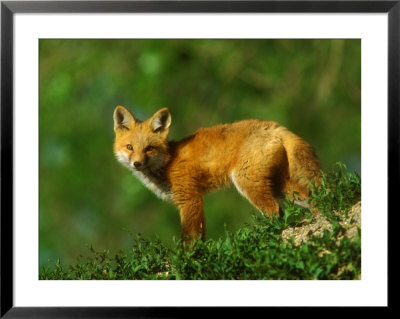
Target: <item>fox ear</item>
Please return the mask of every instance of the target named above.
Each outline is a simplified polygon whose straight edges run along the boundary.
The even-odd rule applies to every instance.
[[[136,120],[129,110],[126,107],[119,105],[115,107],[115,108],[113,116],[114,122],[114,130],[121,129],[129,129],[131,125],[131,124],[136,123]]]
[[[166,108],[162,108],[153,115],[150,120],[150,125],[154,133],[155,132],[168,132],[171,122],[171,115],[168,109]]]

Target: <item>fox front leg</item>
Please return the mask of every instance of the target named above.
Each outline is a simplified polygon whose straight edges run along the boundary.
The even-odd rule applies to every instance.
[[[182,241],[185,243],[191,243],[195,239],[202,238],[200,239],[205,240],[206,235],[205,222],[203,208],[203,201],[201,196],[192,197],[182,200],[178,201],[178,205],[180,212],[180,216],[182,228]]]

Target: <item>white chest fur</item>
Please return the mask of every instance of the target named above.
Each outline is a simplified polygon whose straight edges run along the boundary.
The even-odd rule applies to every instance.
[[[159,197],[164,200],[168,201],[172,201],[172,194],[170,188],[166,182],[163,182],[152,176],[146,174],[140,171],[138,171],[134,169],[132,169],[132,171],[138,178],[148,189],[152,191]]]
[[[168,182],[151,174],[139,171],[135,169],[130,165],[130,161],[128,156],[123,152],[117,152],[115,153],[117,160],[125,166],[129,168],[133,173],[146,187],[152,191],[159,197],[164,200],[168,201],[172,201],[173,197],[172,198],[172,193],[170,188]]]

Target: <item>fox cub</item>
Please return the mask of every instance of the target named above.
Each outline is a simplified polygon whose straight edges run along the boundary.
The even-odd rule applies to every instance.
[[[118,161],[130,169],[145,185],[162,199],[172,202],[179,208],[182,227],[182,238],[184,242],[191,242],[193,238],[205,238],[205,225],[202,194],[226,186],[232,185],[259,210],[270,216],[274,214],[279,215],[279,206],[277,200],[296,191],[304,201],[308,198],[308,191],[311,180],[320,180],[320,167],[319,162],[311,146],[298,136],[274,122],[250,119],[228,124],[222,124],[207,128],[201,128],[191,135],[177,142],[167,140],[171,123],[171,114],[167,108],[162,108],[146,121],[139,121],[126,107],[117,105],[113,113],[115,137],[114,152]]]

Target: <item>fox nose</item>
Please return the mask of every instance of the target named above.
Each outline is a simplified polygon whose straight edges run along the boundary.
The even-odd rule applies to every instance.
[[[134,162],[134,163],[135,168],[139,168],[143,165],[142,164],[141,162],[136,162],[138,161]]]

